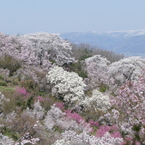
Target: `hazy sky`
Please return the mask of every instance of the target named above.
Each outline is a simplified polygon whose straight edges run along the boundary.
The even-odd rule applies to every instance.
[[[106,31],[129,30],[136,30],[145,29],[145,0],[0,0],[0,32],[7,34],[23,34],[43,31],[44,32],[54,33],[69,32],[76,32],[99,31]]]

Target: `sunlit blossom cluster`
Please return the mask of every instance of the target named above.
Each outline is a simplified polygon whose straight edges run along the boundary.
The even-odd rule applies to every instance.
[[[79,134],[78,134],[74,131],[70,130],[68,131],[64,131],[66,132],[62,133],[63,139],[59,140],[61,141],[55,141],[57,142],[53,145],[63,145],[60,143],[64,141],[64,140],[68,143],[65,145],[69,144],[68,145],[70,144],[71,145],[73,144],[74,145],[118,145],[122,143],[123,141],[123,139],[121,138],[117,138],[111,137],[111,136],[108,132],[106,133],[105,134],[103,137],[96,137],[92,135],[90,135],[85,132],[83,132]]]
[[[126,80],[131,80],[129,81],[136,80],[137,80],[140,75],[142,71],[145,66],[145,59],[140,57],[127,57],[129,58],[125,58],[117,62],[112,63],[109,67],[108,70],[109,77],[113,77],[115,81],[115,83],[122,84],[126,82]]]
[[[57,35],[56,34],[42,33],[35,33],[33,34],[24,35],[16,36],[14,35],[6,36],[2,34],[0,36],[0,41],[1,39],[0,46],[0,56],[2,56],[6,54],[11,56],[15,58],[28,65],[40,67],[48,70],[51,64],[51,60],[59,65],[61,65],[65,63],[73,62],[75,58],[71,57],[71,53],[72,55],[70,43],[62,39]]]
[[[99,56],[101,55],[96,55],[91,57],[90,57],[85,60],[86,68],[90,82],[89,87],[91,88],[95,88],[104,83],[105,85],[106,81],[108,81],[108,73],[107,75],[108,70],[108,66],[110,63],[106,58]]]
[[[109,96],[105,95],[97,90],[93,90],[92,92],[92,96],[91,97],[87,97],[84,99],[85,100],[81,102],[84,107],[86,110],[93,109],[96,111],[106,111],[111,107],[110,100]]]
[[[84,95],[84,90],[86,85],[84,83],[82,78],[78,76],[78,74],[74,72],[69,72],[65,71],[62,67],[54,66],[48,73],[47,78],[48,84],[49,82],[52,86],[52,93],[55,95],[63,97],[64,101],[71,102],[75,102],[83,99]]]

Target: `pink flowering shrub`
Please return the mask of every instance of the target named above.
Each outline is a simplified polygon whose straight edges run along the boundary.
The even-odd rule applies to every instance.
[[[62,109],[60,110],[64,110],[65,109],[64,104],[63,102],[55,102],[55,105],[56,107]]]
[[[67,110],[65,111],[66,115],[66,116],[71,117],[69,118],[76,120],[79,124],[81,121],[85,121],[84,120],[78,113],[74,112],[71,111],[71,110]]]
[[[35,97],[35,101],[37,102],[38,101],[42,102],[46,100],[41,96],[37,96],[39,97]]]
[[[100,137],[104,136],[106,132],[109,132],[110,133],[112,137],[117,138],[121,138],[121,136],[120,132],[119,132],[117,127],[113,125],[114,126],[102,126],[97,130],[96,137]]]
[[[24,87],[22,88],[17,87],[16,90],[16,92],[25,97],[28,97],[29,95],[29,94]]]
[[[99,127],[100,126],[98,122],[96,120],[96,122],[92,120],[89,120],[90,125],[93,127]]]

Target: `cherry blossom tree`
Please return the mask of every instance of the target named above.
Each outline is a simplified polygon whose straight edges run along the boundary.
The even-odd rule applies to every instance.
[[[40,63],[44,63],[44,58],[48,55],[50,60],[54,60],[58,65],[61,65],[65,63],[73,62],[75,58],[71,57],[72,53],[72,47],[71,47],[69,42],[60,38],[57,34],[41,33],[35,33],[33,34],[24,35],[20,36],[20,39],[23,40],[30,41],[32,46],[33,50],[36,51],[38,57],[40,61]],[[47,57],[46,59],[48,59]]]
[[[138,79],[138,80],[127,81],[124,85],[121,86],[117,92],[116,96],[112,96],[111,103],[114,109],[112,111],[113,116],[110,116],[110,120],[111,118],[116,121],[115,122],[121,129],[123,131],[127,134],[128,134],[131,139],[130,142],[132,142],[137,141],[141,143],[145,143],[144,137],[145,133],[145,72],[144,70]]]
[[[140,57],[127,57],[129,58],[125,58],[117,62],[115,62],[111,64],[110,65],[108,71],[109,77],[114,79],[115,80],[115,84],[116,84],[120,85],[124,83],[128,80],[137,80],[141,73],[141,72],[145,66],[145,59]]]
[[[97,90],[93,90],[92,92],[92,96],[91,97],[87,97],[79,104],[83,105],[85,111],[86,110],[93,110],[97,112],[98,111],[106,112],[111,106],[110,101],[110,100],[109,96],[105,95]]]
[[[107,75],[108,70],[108,66],[110,63],[107,59],[100,56],[100,55],[97,55],[90,57],[86,59],[85,60],[86,68],[88,75],[90,84],[89,82],[89,88],[96,89],[94,88],[98,87],[103,84],[106,84],[108,80],[108,73]]]
[[[65,63],[73,62],[74,60],[74,58],[72,56],[72,47],[71,47],[69,42],[60,38],[59,36],[55,34],[43,33],[36,33],[32,34],[16,36],[15,35],[5,36],[4,34],[0,34],[0,41],[1,39],[0,48],[0,56],[4,56],[4,54],[10,55],[19,60],[27,65],[38,67],[38,66],[44,69],[48,70],[49,66],[50,68],[51,62],[55,62],[56,64],[61,65]]]

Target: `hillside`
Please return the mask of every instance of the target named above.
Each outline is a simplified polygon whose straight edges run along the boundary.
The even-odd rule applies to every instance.
[[[129,31],[125,31],[107,32],[92,32],[80,33],[76,32],[68,33],[61,33],[60,35],[61,37],[70,41],[77,44],[80,43],[87,43],[93,46],[98,46],[96,47],[104,49],[115,52],[123,54],[127,56],[145,56],[145,30],[131,30]]]
[[[25,145],[29,144],[42,145],[117,145],[124,144],[128,145],[133,144],[145,145],[145,70],[145,59],[141,57],[137,57],[133,56],[124,58],[117,54],[105,51],[105,55],[101,55],[96,52],[95,55],[89,47],[75,47],[66,40],[63,39],[57,35],[46,33],[36,33],[18,36],[12,35],[7,35],[0,33],[0,144],[5,145]],[[114,59],[110,59],[113,55]]]

